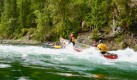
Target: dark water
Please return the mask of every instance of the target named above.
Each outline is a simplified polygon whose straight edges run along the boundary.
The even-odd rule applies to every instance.
[[[113,52],[118,54],[119,55],[119,59],[115,60],[109,60],[100,55],[96,49],[95,48],[91,48],[84,50],[80,53],[78,53],[74,51],[69,47],[66,49],[54,49],[48,48],[41,46],[37,46],[9,45],[0,45],[0,80],[137,80],[137,52],[136,52],[131,49],[122,50],[114,51]]]

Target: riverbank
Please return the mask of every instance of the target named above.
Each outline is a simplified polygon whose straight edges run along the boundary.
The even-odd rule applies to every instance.
[[[8,40],[0,40],[0,43],[3,44],[21,44],[32,45],[36,45],[41,44],[41,42],[33,40],[12,40],[6,39]]]
[[[106,43],[109,48],[109,50],[116,50],[123,49],[128,48],[126,47],[133,48],[136,52],[137,50],[137,37],[134,36],[136,35],[132,33],[128,33],[124,34],[126,33],[122,33],[114,36],[109,35],[111,34],[106,34],[104,38],[103,38],[105,45]],[[94,32],[88,31],[86,32],[79,33],[77,38],[76,43],[77,45],[83,48],[88,48],[89,46],[93,46],[92,45],[94,41],[95,40],[91,39],[91,36],[95,35],[92,33]],[[16,40],[10,39],[12,40],[8,39],[3,39],[5,40],[0,40],[0,43],[3,44],[19,44],[32,45],[36,45],[45,43],[43,42],[42,42],[34,40],[28,40],[22,39],[24,40],[20,39]]]
[[[114,50],[125,49],[129,47],[129,48],[133,48],[136,52],[137,50],[137,37],[134,33],[130,32],[125,33],[127,32],[122,32],[118,34],[114,35],[113,35],[109,32],[105,31],[104,34],[103,40],[105,44],[109,47],[109,50]],[[83,34],[83,32],[78,34],[77,42],[78,40],[78,42],[92,46],[92,44],[93,44],[95,39],[97,39],[98,42],[99,38],[98,36],[101,34],[97,32],[94,33],[93,31],[87,31],[89,32],[84,32]],[[98,37],[95,38],[91,38],[96,35]]]

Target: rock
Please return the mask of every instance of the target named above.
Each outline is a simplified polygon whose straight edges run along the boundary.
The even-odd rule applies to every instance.
[[[83,34],[79,34],[77,40],[78,42],[89,45],[90,44],[91,44],[90,40],[89,39],[89,35],[91,34],[87,33],[81,33]]]
[[[122,41],[119,45],[121,49],[129,47],[129,46],[126,42]]]
[[[1,43],[6,44],[31,44],[29,45],[33,44],[31,45],[36,44],[40,44],[40,42],[33,40],[1,40]]]

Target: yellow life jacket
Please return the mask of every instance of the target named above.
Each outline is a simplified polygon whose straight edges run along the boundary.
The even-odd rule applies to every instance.
[[[105,44],[101,43],[100,44],[99,43],[97,47],[100,51],[101,52],[107,52],[108,50],[108,48]]]
[[[75,38],[73,36],[72,38],[72,42],[75,42]]]

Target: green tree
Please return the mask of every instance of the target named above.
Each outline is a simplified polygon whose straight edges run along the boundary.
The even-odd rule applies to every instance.
[[[9,38],[12,37],[13,34],[16,26],[17,15],[16,14],[16,0],[5,0],[4,3],[4,8],[1,18],[1,22],[0,33],[1,37],[5,38]]]
[[[3,12],[4,0],[0,0],[0,18],[2,13]]]
[[[17,33],[20,33],[20,30],[24,28],[29,28],[31,23],[31,15],[30,4],[30,0],[20,0],[18,5],[19,7],[19,26],[17,30]]]
[[[117,10],[117,14],[116,18],[118,22],[119,20],[119,26],[121,26],[124,30],[128,30],[130,25],[133,24],[132,22],[135,16],[133,18],[132,14],[133,15],[132,11],[132,7],[129,6],[130,2],[130,0],[113,0],[114,5],[115,4]]]
[[[48,9],[49,1],[47,0],[45,2],[41,2],[41,3],[45,3],[45,4],[44,8],[39,7],[39,10],[37,10],[34,12],[37,18],[36,17],[37,29],[35,35],[36,39],[40,41],[42,41],[46,40],[47,35],[48,36],[52,26],[52,22],[50,16],[49,10]]]
[[[135,7],[131,7],[130,4],[130,0],[0,0],[0,37],[5,38],[21,38],[27,34],[31,33],[31,36],[33,33],[33,37],[38,40],[41,41],[48,39],[48,37],[55,39],[59,37],[58,36],[66,38],[68,37],[69,33],[74,32],[74,33],[78,33],[79,32],[82,21],[86,21],[88,25],[88,27],[93,26],[99,29],[103,28],[107,26],[111,26],[114,16],[117,23],[126,30],[127,29],[131,28],[134,23],[135,25],[137,17],[136,14],[137,9]]]
[[[107,12],[106,14],[107,10],[107,4],[106,0],[94,0],[92,1],[91,10],[92,8],[91,15],[91,24],[97,28],[99,29],[105,26],[106,26],[107,20]]]

